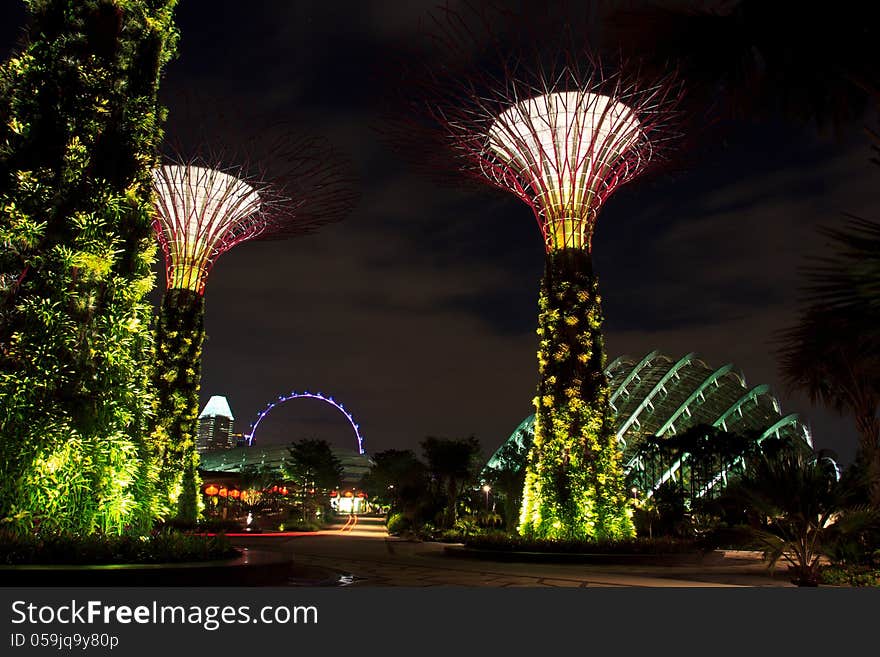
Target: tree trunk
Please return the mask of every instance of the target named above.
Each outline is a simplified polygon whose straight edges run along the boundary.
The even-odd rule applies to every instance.
[[[880,421],[877,417],[874,409],[870,409],[856,418],[856,423],[859,436],[859,456],[864,460],[868,481],[869,499],[872,506],[876,509],[880,509]]]
[[[634,536],[634,529],[627,509],[619,452],[609,408],[609,390],[604,372],[605,358],[601,328],[603,319],[597,279],[594,274],[589,253],[581,249],[561,249],[548,254],[539,297],[539,380],[535,406],[535,443],[528,459],[520,528],[522,534],[540,538],[613,539]]]
[[[159,493],[169,512],[186,522],[196,522],[198,515],[198,486],[196,442],[198,431],[198,411],[201,365],[201,352],[204,339],[204,298],[196,292],[183,289],[166,290],[156,328],[153,382],[157,395],[155,414],[154,444],[159,468]]]
[[[452,529],[457,521],[457,496],[458,489],[457,482],[451,478],[447,484],[447,500],[446,525],[448,529]]]

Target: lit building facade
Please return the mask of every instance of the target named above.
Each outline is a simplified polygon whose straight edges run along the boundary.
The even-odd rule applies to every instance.
[[[212,396],[199,416],[197,450],[200,454],[210,450],[223,449],[231,449],[236,447],[236,441],[233,435],[233,429],[234,417],[227,400],[224,396]]]

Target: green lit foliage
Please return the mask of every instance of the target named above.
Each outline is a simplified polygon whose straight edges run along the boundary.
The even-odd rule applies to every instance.
[[[806,270],[807,293],[802,303],[797,324],[781,333],[778,354],[783,377],[790,388],[806,392],[812,401],[853,418],[859,437],[857,460],[866,473],[868,500],[880,511],[880,355],[880,232],[880,220],[851,217],[841,226],[821,230],[829,248],[824,255],[815,259]],[[875,154],[880,155],[880,134],[869,129]],[[880,88],[867,87],[880,109]],[[880,158],[870,160],[880,166]]]
[[[154,427],[151,440],[159,466],[158,487],[158,499],[161,513],[186,522],[195,522],[198,516],[198,456],[195,449],[198,429],[198,411],[201,365],[201,354],[204,338],[204,298],[196,292],[183,289],[166,290],[156,327],[153,384],[156,393],[154,411]]]
[[[614,434],[609,406],[609,390],[604,373],[605,357],[601,330],[602,320],[601,301],[589,254],[579,249],[562,249],[548,254],[539,300],[539,382],[535,405],[535,439],[528,459],[519,532],[531,538],[590,540],[615,540],[633,537],[634,530],[624,491],[621,457]]]
[[[443,499],[445,505],[441,525],[445,528],[451,528],[455,526],[457,518],[457,505],[467,487],[475,484],[481,452],[478,439],[473,436],[462,439],[448,439],[433,437],[428,437],[420,443],[427,463],[428,472],[438,497]]]
[[[532,445],[531,441],[526,441],[522,443],[515,441],[507,441],[495,455],[493,465],[484,469],[481,477],[489,484],[494,495],[500,500],[506,529],[513,531],[518,524],[519,514],[522,504],[522,498],[525,480],[525,464]]]
[[[0,405],[0,517],[12,531],[38,527],[88,533],[146,529],[153,517],[152,473],[144,428],[151,407],[146,364],[150,356],[149,304],[144,296],[152,289],[155,248],[151,230],[151,170],[156,163],[164,116],[156,99],[161,70],[174,53],[177,37],[173,22],[174,0],[27,0],[31,21],[23,51],[0,66]]]
[[[420,506],[428,496],[428,487],[427,468],[411,450],[396,450],[392,449],[372,454],[372,463],[368,472],[363,477],[359,485],[369,494],[371,501],[389,505],[392,510],[399,510],[411,518],[415,517]]]
[[[853,418],[859,438],[857,459],[865,464],[869,477],[869,494],[871,503],[880,510],[880,368],[880,334],[871,305],[879,303],[866,292],[862,298],[853,292],[855,299],[851,306],[838,307],[811,300],[800,309],[798,323],[781,333],[778,354],[781,371],[787,386],[807,393],[812,401]],[[864,250],[860,253],[841,239],[836,246],[841,252],[858,256],[858,267],[840,257],[831,260],[833,275],[826,272],[828,288],[841,287],[851,291],[871,288],[869,272],[879,258],[867,246],[877,247],[880,240],[863,245]],[[813,278],[817,285],[823,280],[818,272]],[[880,237],[880,225],[876,234]]]
[[[313,439],[304,439],[291,443],[285,464],[285,473],[288,478],[296,482],[303,520],[315,520],[319,505],[328,506],[329,490],[339,487],[343,474],[343,467],[340,460],[334,455],[330,446],[325,440]]]
[[[66,532],[43,532],[38,536],[17,534],[0,529],[0,564],[7,565],[37,564],[110,565],[145,563],[175,563],[235,558],[241,554],[224,535],[211,536],[193,535],[167,529],[143,536],[91,534],[87,536]]]
[[[818,585],[821,556],[831,553],[846,535],[853,535],[876,522],[877,512],[867,507],[852,507],[848,505],[847,492],[837,479],[836,466],[830,458],[804,450],[778,449],[766,451],[751,459],[745,473],[736,486],[732,486],[727,495],[741,500],[757,517],[753,530],[755,536],[761,543],[771,566],[782,560],[788,563],[794,584],[805,586]]]

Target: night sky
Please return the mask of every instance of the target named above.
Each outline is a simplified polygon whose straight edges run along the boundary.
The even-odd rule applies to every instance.
[[[361,199],[348,218],[315,234],[279,242],[246,242],[220,257],[207,286],[207,339],[203,360],[202,405],[213,393],[228,396],[239,432],[246,429],[267,402],[291,390],[324,391],[342,401],[360,423],[368,453],[391,448],[417,448],[424,436],[478,436],[487,457],[530,412],[537,374],[535,325],[544,251],[531,210],[512,196],[452,189],[417,174],[384,142],[377,127],[394,80],[392,61],[402,49],[424,38],[419,26],[437,0],[336,2],[182,1],[178,10],[179,56],[168,68],[161,95],[170,108],[169,134],[186,125],[174,105],[183,95],[199,93],[239,114],[260,113],[291,120],[303,132],[319,136],[350,159]],[[750,385],[770,383],[785,412],[799,412],[813,431],[816,446],[833,448],[844,463],[852,459],[857,437],[850,423],[782,389],[771,342],[774,332],[794,322],[801,266],[824,249],[816,227],[841,222],[844,212],[872,218],[880,169],[870,166],[864,118],[828,132],[798,122],[768,119],[735,122],[682,171],[625,187],[602,208],[594,241],[594,259],[603,292],[608,360],[620,354],[642,355],[655,348],[676,357],[696,350],[710,365],[736,364]],[[307,436],[354,448],[350,427],[333,409],[313,401],[295,401],[276,409],[262,424],[256,440],[269,444]],[[0,12],[0,53],[12,48],[25,13],[14,3],[5,2]]]

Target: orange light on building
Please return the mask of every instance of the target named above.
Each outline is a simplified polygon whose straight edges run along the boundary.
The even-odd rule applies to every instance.
[[[362,492],[358,492],[357,495],[358,498],[364,498],[365,496],[366,495]]]
[[[280,489],[280,494],[286,496],[288,493],[288,488],[285,486]]]
[[[330,492],[330,498],[337,497],[338,493],[338,491],[334,490]]]
[[[228,497],[232,499],[238,499],[241,495],[241,491],[237,489],[230,489],[228,492]]]
[[[219,491],[218,487],[213,484],[209,484],[204,490],[204,494],[209,497],[213,497],[217,495]]]
[[[218,493],[220,497],[225,498],[227,497],[228,493],[228,489],[224,486],[219,489]]]
[[[344,497],[349,498],[353,497],[353,495],[352,491],[345,491],[344,493]]]

